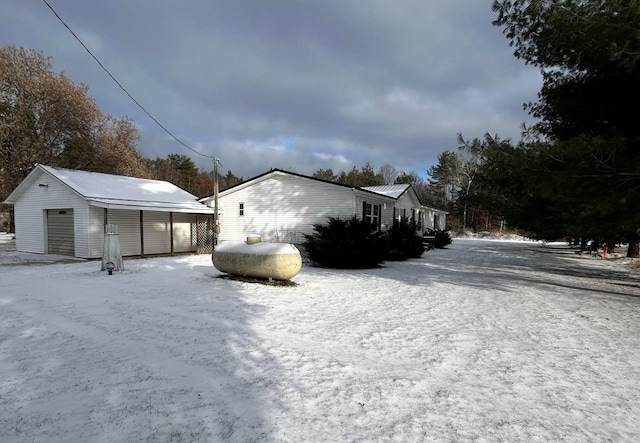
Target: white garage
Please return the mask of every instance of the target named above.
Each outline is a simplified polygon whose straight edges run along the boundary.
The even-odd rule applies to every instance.
[[[123,256],[138,256],[187,252],[210,252],[212,243],[213,209],[198,202],[195,196],[168,182],[57,168],[38,164],[17,188],[10,194],[5,203],[14,205],[16,240],[16,250],[24,252],[60,254],[84,258],[102,258],[106,225],[116,225]]]

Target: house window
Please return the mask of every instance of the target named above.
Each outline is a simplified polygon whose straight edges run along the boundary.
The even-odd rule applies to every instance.
[[[379,230],[381,227],[381,205],[374,205],[364,202],[363,203],[363,219],[368,222],[374,225]]]
[[[244,216],[244,203],[239,203],[239,216]]]

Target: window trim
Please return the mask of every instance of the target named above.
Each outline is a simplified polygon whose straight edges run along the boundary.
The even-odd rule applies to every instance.
[[[382,204],[374,204],[363,201],[363,220],[366,221],[375,226],[378,231],[382,230],[381,229],[382,217]]]

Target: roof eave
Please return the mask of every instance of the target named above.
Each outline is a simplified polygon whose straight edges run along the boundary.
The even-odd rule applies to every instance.
[[[43,172],[47,172],[41,165],[37,164],[36,165],[21,182],[8,196],[3,203],[6,204],[14,204],[18,200],[28,187],[32,185],[39,177]]]
[[[219,198],[233,192],[243,189],[257,182],[268,179],[270,176],[279,175],[288,175],[335,186],[345,188],[349,188],[357,191],[375,195],[390,199],[395,201],[396,199],[392,197],[372,191],[367,190],[362,187],[356,187],[345,184],[330,181],[293,172],[280,169],[273,169],[271,170],[247,180],[224,190],[219,193]],[[201,203],[209,201],[215,197],[211,194],[210,196],[204,197],[198,200]]]
[[[136,204],[135,202],[117,201],[110,201],[107,199],[87,199],[87,203],[92,206],[110,209],[140,210],[160,212],[174,212],[187,213],[210,214],[214,214],[214,209],[203,205],[193,206],[177,203],[173,205],[160,202],[153,202],[157,204]]]

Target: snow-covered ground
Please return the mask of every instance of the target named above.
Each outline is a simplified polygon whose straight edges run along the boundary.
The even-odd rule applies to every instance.
[[[559,245],[456,239],[449,249],[429,251],[419,260],[387,264],[379,269],[351,271],[303,267],[293,287],[274,287],[219,278],[208,255],[125,260],[125,271],[110,276],[100,270],[100,262],[0,266],[0,442],[229,441],[337,442],[352,441],[444,442],[451,441],[594,442],[601,441],[632,442],[640,440],[640,294],[638,270],[621,261],[579,256]]]

